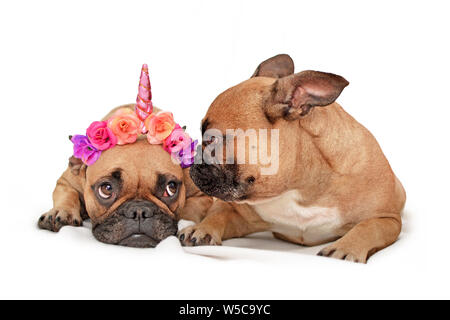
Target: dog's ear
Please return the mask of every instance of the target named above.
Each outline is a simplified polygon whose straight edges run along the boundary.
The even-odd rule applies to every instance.
[[[267,100],[264,106],[264,110],[268,118],[273,121],[281,117],[287,120],[294,120],[307,115],[313,107],[326,106],[334,102],[349,83],[349,82],[342,77],[334,74],[315,71],[304,71],[299,73],[279,79],[272,85],[271,95]]]
[[[82,172],[84,173],[86,169],[86,165],[82,162],[82,160],[77,158],[73,156],[72,155],[69,159],[69,167],[72,174],[76,176],[80,175],[81,171]]]
[[[73,175],[77,176],[81,173],[79,172],[84,172],[84,174],[86,170],[86,166],[82,161],[82,160],[73,156],[72,155],[69,159],[69,167]],[[72,135],[68,135],[69,141],[72,141]]]
[[[251,78],[260,76],[276,78],[281,78],[290,75],[294,73],[294,63],[292,59],[289,55],[285,54],[280,54],[273,57],[261,63],[257,68]]]

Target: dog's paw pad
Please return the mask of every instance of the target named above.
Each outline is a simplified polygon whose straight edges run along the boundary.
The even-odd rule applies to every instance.
[[[53,209],[42,215],[39,219],[38,224],[39,228],[49,230],[54,232],[58,232],[62,227],[67,225],[76,226],[82,226],[82,218],[78,215],[72,214],[64,210],[57,209]]]
[[[196,225],[182,229],[178,234],[178,237],[183,246],[189,246],[212,245],[220,245],[221,243],[220,238],[214,236],[212,232],[209,232],[200,225]]]
[[[355,248],[337,245],[333,244],[321,250],[318,254],[318,256],[323,256],[338,259],[360,263],[366,263],[367,259],[367,253],[362,252],[358,252]]]

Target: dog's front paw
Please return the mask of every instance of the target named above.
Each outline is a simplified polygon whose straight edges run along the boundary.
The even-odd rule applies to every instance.
[[[82,226],[82,221],[81,217],[79,213],[78,214],[70,213],[64,210],[60,209],[55,209],[55,208],[40,216],[38,223],[39,228],[49,230],[54,232],[58,232],[62,227],[67,225],[76,226]]]
[[[359,263],[366,263],[368,254],[367,251],[361,248],[356,245],[347,244],[338,240],[334,243],[326,247],[319,252],[318,255],[321,256],[329,257]]]
[[[200,224],[188,227],[187,227],[178,232],[178,237],[182,245],[187,246],[214,245],[221,245],[221,238],[214,229],[209,228]]]

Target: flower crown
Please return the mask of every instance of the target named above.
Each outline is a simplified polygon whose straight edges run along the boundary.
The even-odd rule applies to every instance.
[[[86,131],[86,135],[76,135],[70,138],[74,146],[74,156],[80,159],[88,166],[94,164],[98,159],[102,152],[117,145],[122,145],[134,143],[140,134],[146,134],[149,144],[161,144],[166,151],[171,154],[173,159],[180,164],[182,168],[190,167],[194,162],[197,140],[193,141],[183,128],[175,122],[172,113],[165,111],[161,111],[155,114],[153,113],[153,109],[150,80],[149,79],[148,66],[144,64],[141,71],[138,94],[134,111],[128,108],[124,108],[118,109],[107,121],[96,121],[91,124]]]

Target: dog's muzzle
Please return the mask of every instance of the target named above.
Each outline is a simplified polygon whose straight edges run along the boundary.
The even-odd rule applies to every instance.
[[[247,185],[239,182],[238,167],[232,164],[219,165],[202,163],[203,164],[194,164],[190,169],[190,175],[193,181],[201,191],[208,195],[216,197],[225,201],[245,200],[246,196]]]
[[[175,235],[177,231],[177,221],[152,202],[144,200],[130,200],[123,204],[103,222],[93,227],[93,234],[99,241],[111,244],[116,244],[126,246],[143,248],[154,247],[162,240],[172,235]]]

